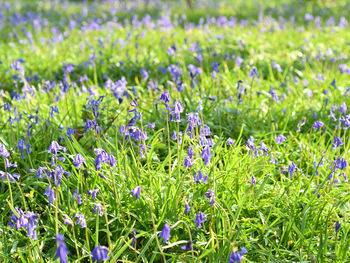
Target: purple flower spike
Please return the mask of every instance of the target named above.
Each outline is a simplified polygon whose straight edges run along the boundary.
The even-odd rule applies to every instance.
[[[64,236],[60,234],[57,234],[56,239],[56,240],[58,244],[56,251],[56,258],[59,258],[61,263],[68,263],[67,255],[69,254],[69,250],[68,252],[67,247],[64,241]]]
[[[91,253],[92,260],[95,261],[99,262],[108,260],[109,259],[108,254],[109,251],[107,247],[103,246],[98,246],[94,248],[94,249]]]
[[[170,232],[170,227],[168,223],[166,223],[163,228],[161,234],[160,232],[160,237],[163,238],[163,242],[166,243],[169,239],[171,237]]]
[[[140,197],[141,192],[141,188],[142,187],[138,186],[132,190],[132,195],[136,197],[136,199],[139,199]]]

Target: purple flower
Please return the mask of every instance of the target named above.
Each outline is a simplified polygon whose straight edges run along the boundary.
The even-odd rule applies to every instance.
[[[185,199],[185,207],[184,214],[185,214],[191,211],[191,209],[189,205]]]
[[[112,152],[109,156],[109,163],[111,167],[115,167],[116,165],[116,161],[114,156]]]
[[[291,179],[293,175],[297,169],[297,166],[292,160],[288,168],[288,172],[290,176]]]
[[[81,197],[78,193],[78,189],[77,188],[73,194],[73,197],[76,198],[77,198],[77,203],[78,205],[82,204]]]
[[[189,240],[186,244],[185,246],[181,246],[181,249],[185,251],[189,251],[192,250],[192,242]]]
[[[240,69],[241,62],[242,64],[244,60],[240,57],[237,57],[235,61],[235,62],[238,66]]]
[[[66,149],[66,148],[59,145],[56,141],[52,141],[52,142],[49,147],[47,151],[49,151],[47,152],[53,154],[53,156],[56,156],[58,153],[58,151],[64,151],[65,153]]]
[[[19,179],[20,177],[19,175],[15,174],[11,174],[7,172],[0,171],[0,179],[4,181],[7,177],[12,181],[10,182],[13,182]]]
[[[205,193],[205,197],[208,198],[209,201],[211,206],[215,205],[215,194],[214,190],[210,189],[209,188],[208,192]]]
[[[99,262],[108,260],[109,259],[108,254],[109,251],[107,247],[103,246],[96,246],[91,253],[92,260],[95,261]]]
[[[132,195],[136,197],[136,199],[139,199],[140,197],[141,192],[141,188],[142,187],[138,186],[132,190]]]
[[[73,164],[76,168],[80,168],[82,167],[81,165],[85,162],[85,158],[80,154],[78,152],[78,155],[77,153],[73,162]]]
[[[17,230],[18,230],[22,228],[26,228],[28,233],[28,236],[34,240],[36,240],[37,239],[36,224],[38,220],[35,218],[39,215],[30,211],[28,211],[26,215],[21,209],[15,207],[16,213],[12,212],[12,214],[9,219],[9,223],[10,227],[14,228],[15,226]]]
[[[96,203],[92,212],[94,214],[96,211],[97,209],[98,211],[99,216],[103,216],[102,205],[99,203],[97,203],[97,205]]]
[[[343,145],[343,141],[342,139],[335,136],[334,139],[334,143],[333,141],[332,148],[334,149],[338,147]]]
[[[269,150],[263,142],[260,142],[260,149],[259,150],[264,154],[267,156],[268,156],[268,152]]]
[[[226,142],[227,147],[228,146],[232,146],[234,143],[234,141],[230,138],[228,138]]]
[[[249,153],[253,152],[255,149],[254,139],[251,135],[247,141],[246,145],[247,145],[249,149]]]
[[[347,106],[346,106],[345,102],[343,103],[339,106],[339,110],[341,114],[342,113],[344,115],[345,115],[347,110]]]
[[[257,77],[258,79],[259,75],[257,71],[257,69],[254,65],[251,69],[250,73],[247,75],[251,78]]]
[[[173,130],[173,134],[171,138],[173,140],[177,140],[177,134],[175,130]]]
[[[76,224],[80,224],[81,228],[85,228],[87,226],[86,224],[86,220],[83,214],[80,214],[76,213],[75,218],[76,216],[77,220]]]
[[[338,220],[335,224],[335,230],[336,234],[337,234],[341,226],[341,225]]]
[[[140,72],[142,76],[144,81],[147,81],[148,77],[149,76],[147,71],[145,69],[141,69]]]
[[[170,232],[170,227],[168,223],[166,223],[163,228],[160,234],[160,236],[163,240],[164,243],[166,243],[169,239],[171,237]]]
[[[275,61],[273,61],[273,68],[275,68],[278,72],[282,72],[282,69],[280,65]]]
[[[318,131],[318,130],[324,126],[324,123],[320,121],[315,121],[313,124],[313,129]]]
[[[202,225],[200,225],[206,221],[206,216],[203,212],[199,212],[196,216],[196,218],[197,219],[193,220],[196,224],[197,229],[198,228],[202,228]]]
[[[204,164],[207,166],[209,165],[211,157],[210,149],[207,145],[202,152],[201,155],[201,156],[203,159]]]
[[[251,179],[251,183],[252,187],[254,185],[256,185],[256,177],[255,179],[254,175],[252,175]]]
[[[186,156],[184,162],[184,164],[183,164],[185,168],[189,168],[192,167],[193,163],[191,158],[188,156]]]
[[[182,113],[184,109],[182,103],[178,101],[175,101],[173,109],[172,108],[170,115],[170,119],[168,120],[176,122],[180,122],[181,120],[180,114]]]
[[[68,252],[67,247],[64,241],[64,236],[60,234],[57,234],[56,238],[57,244],[56,254],[56,258],[59,258],[61,263],[68,263],[67,255],[69,254],[69,250]]]
[[[194,150],[193,152],[193,147],[191,146],[190,145],[187,149],[187,155],[191,158],[193,158]]]
[[[2,144],[0,144],[0,155],[4,158],[8,158],[10,155],[7,150],[5,146]]]
[[[338,157],[338,158],[335,162],[335,168],[342,170],[344,170],[348,165],[347,166],[347,161],[343,158],[342,157]]]
[[[206,175],[203,179],[203,172],[204,171],[200,170],[199,171],[195,173],[194,177],[194,181],[198,184],[202,182],[203,183],[207,183],[208,177],[208,175]]]
[[[44,194],[44,195],[48,196],[49,200],[49,205],[53,202],[55,201],[55,197],[53,187],[52,189],[51,185],[49,185],[46,190]]]
[[[96,196],[99,190],[100,189],[95,189],[91,190],[88,190],[87,194],[88,192],[88,195],[91,195],[91,197],[94,201],[96,198]]]
[[[231,253],[229,260],[229,263],[233,263],[240,262],[244,259],[242,258],[247,252],[247,250],[243,247],[241,247],[241,251],[240,252],[234,251]]]
[[[136,232],[134,231],[132,231],[133,237],[131,244],[132,247],[134,247],[137,237]]]
[[[282,144],[287,138],[283,135],[282,134],[278,135],[275,139],[275,140],[277,144]]]

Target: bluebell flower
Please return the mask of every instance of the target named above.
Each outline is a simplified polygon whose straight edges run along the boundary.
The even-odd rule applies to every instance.
[[[347,163],[346,159],[342,158],[343,157],[338,157],[336,161],[335,162],[335,168],[342,170],[343,170],[348,166]]]
[[[96,246],[91,253],[92,260],[95,261],[99,262],[108,260],[109,259],[108,254],[109,251],[107,247],[103,246]]]
[[[5,146],[2,144],[0,144],[0,155],[4,158],[8,158],[10,155],[7,150]]]
[[[209,201],[211,206],[215,205],[215,194],[214,190],[210,189],[209,188],[208,192],[205,193],[205,197],[208,198]]]
[[[96,196],[99,190],[100,189],[95,189],[91,190],[88,190],[87,194],[88,192],[88,195],[91,195],[91,197],[94,201],[96,198]]]
[[[242,64],[244,60],[240,57],[237,57],[235,61],[235,62],[238,66],[240,69],[241,64],[241,62]]]
[[[184,162],[184,164],[183,164],[185,168],[189,168],[193,166],[193,164],[192,159],[188,156],[186,156]]]
[[[330,84],[332,86],[336,89],[337,88],[336,83],[336,79],[334,78]]]
[[[167,110],[169,109],[170,95],[168,91],[164,91],[161,95],[162,96],[158,99],[164,102]]]
[[[305,125],[305,119],[304,119],[300,121],[297,126],[297,132],[300,132],[301,127]]]
[[[25,159],[24,154],[25,149],[26,151],[25,139],[21,139],[18,141],[18,145],[17,146],[19,150],[21,153],[21,159]]]
[[[201,155],[201,156],[203,159],[204,164],[207,166],[209,165],[211,157],[212,157],[210,151],[210,149],[207,145],[202,152]]]
[[[252,78],[257,77],[258,79],[259,75],[257,71],[257,69],[254,65],[251,69],[251,70],[248,75],[251,79]]]
[[[184,214],[185,214],[191,211],[191,209],[189,205],[185,199],[185,204],[184,202],[185,207]]]
[[[341,114],[342,113],[344,116],[346,114],[347,108],[345,101],[344,103],[343,103],[339,106],[339,110]]]
[[[290,176],[291,179],[293,175],[297,169],[297,166],[292,160],[288,168],[288,172]]]
[[[341,226],[341,225],[338,220],[335,224],[335,230],[336,234],[337,234]]]
[[[156,128],[155,127],[155,123],[147,123],[147,126],[152,129]]]
[[[269,150],[263,142],[260,142],[260,146],[259,150],[264,154],[267,156],[268,156],[268,152]]]
[[[11,174],[7,172],[0,171],[0,179],[4,181],[5,181],[7,177],[12,181],[10,182],[13,182],[19,179],[20,177],[19,175],[15,174]]]
[[[184,109],[182,103],[178,101],[175,101],[174,106],[170,113],[170,119],[168,120],[176,122],[180,122],[181,120],[180,114],[182,113]]]
[[[102,169],[102,165],[103,161],[102,157],[100,154],[96,156],[95,163],[95,167],[96,171],[98,171]]]
[[[49,205],[53,202],[55,201],[55,197],[54,190],[51,186],[52,185],[49,185],[46,190],[44,194],[44,195],[48,196],[49,200]]]
[[[112,152],[109,156],[109,163],[111,167],[115,167],[116,165],[116,160]]]
[[[66,245],[64,241],[64,236],[60,234],[57,234],[56,238],[57,244],[56,254],[56,258],[59,258],[61,263],[68,263],[67,254],[68,256],[69,252]]]
[[[132,247],[134,247],[137,237],[136,232],[134,231],[132,231],[133,237],[131,244]]]
[[[16,212],[15,214],[12,210],[12,214],[9,219],[9,224],[12,228],[16,227],[17,230],[24,228],[27,229],[28,236],[33,240],[37,240],[36,223],[38,222],[37,218],[38,214],[28,211],[26,215],[21,209],[17,208],[15,208]]]
[[[324,126],[324,123],[320,121],[315,121],[313,124],[313,129],[318,131],[318,130]]]
[[[253,152],[255,149],[254,139],[251,135],[247,141],[246,145],[247,145],[249,149],[249,153]]]
[[[196,218],[197,219],[193,220],[196,224],[197,229],[198,228],[202,228],[202,225],[200,225],[206,221],[206,216],[203,212],[199,212],[196,216]]]
[[[77,153],[73,162],[73,165],[77,168],[81,168],[83,163],[85,162],[85,158],[80,154],[78,152],[78,155]]]
[[[80,224],[81,228],[85,228],[87,227],[86,222],[85,216],[82,214],[80,214],[76,213],[75,216],[77,219],[77,220],[76,224]]]
[[[342,139],[335,136],[334,139],[332,146],[333,150],[334,149],[338,147],[343,145],[343,141]]]
[[[78,205],[82,204],[81,197],[78,193],[78,189],[77,188],[73,194],[73,197],[76,198],[77,198],[77,203]]]
[[[254,185],[256,185],[256,177],[255,179],[254,175],[252,175],[251,179],[251,183],[252,187]]]
[[[273,68],[274,68],[279,72],[281,73],[282,71],[282,69],[280,65],[275,61],[273,61]]]
[[[69,127],[67,129],[66,137],[67,136],[69,140],[71,140],[71,136],[75,134],[75,130],[73,128]]]
[[[185,246],[181,246],[181,249],[185,251],[189,251],[193,249],[192,246],[192,242],[189,240],[186,244]]]
[[[136,197],[136,199],[139,199],[140,197],[141,192],[141,188],[142,187],[138,186],[132,190],[132,195]]]
[[[177,134],[175,130],[173,130],[173,134],[171,138],[173,140],[177,140]]]
[[[189,146],[187,149],[187,155],[191,158],[193,158],[194,151],[192,146]]]
[[[52,141],[47,151],[49,151],[47,152],[53,154],[53,156],[56,156],[58,153],[58,151],[64,151],[65,153],[66,149],[66,148],[59,145],[56,141]]]
[[[147,81],[148,77],[149,76],[147,71],[145,69],[141,69],[140,72],[142,76],[144,81]]]
[[[163,240],[164,243],[166,243],[169,239],[171,237],[170,232],[170,227],[168,223],[166,223],[163,228],[160,234],[160,236]]]
[[[207,183],[208,178],[208,174],[207,173],[205,177],[203,177],[203,170],[199,170],[199,171],[195,173],[194,177],[194,181],[198,184],[202,182],[203,183]]]
[[[103,216],[102,205],[99,203],[97,203],[97,205],[96,203],[92,212],[93,215],[98,209],[98,212],[99,216]]]
[[[229,263],[233,263],[240,262],[243,260],[243,257],[246,253],[247,255],[247,250],[243,247],[241,247],[241,251],[240,252],[234,251],[231,253],[229,260]]]
[[[279,135],[275,138],[276,144],[282,144],[287,138],[283,135],[281,134]]]
[[[230,138],[228,138],[226,142],[227,147],[228,146],[232,146],[234,143],[234,141]]]

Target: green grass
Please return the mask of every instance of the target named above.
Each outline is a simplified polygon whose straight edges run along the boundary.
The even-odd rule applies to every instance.
[[[347,1],[308,1],[304,4],[297,1],[272,1],[265,5],[262,1],[218,2],[222,8],[217,10],[208,3],[195,5],[192,11],[170,2],[172,19],[180,24],[166,30],[112,23],[109,4],[103,3],[83,17],[80,12],[85,3],[74,2],[53,6],[23,1],[5,14],[35,12],[48,19],[47,25],[36,31],[29,23],[11,26],[8,21],[3,23],[0,41],[0,83],[3,90],[0,105],[9,103],[11,112],[0,109],[0,142],[10,153],[9,161],[17,164],[17,168],[5,168],[1,159],[0,171],[21,175],[18,181],[0,180],[0,262],[54,262],[56,253],[56,233],[63,234],[69,251],[69,262],[89,262],[91,250],[98,245],[108,246],[110,262],[193,262],[227,262],[234,248],[245,247],[248,251],[244,258],[245,262],[350,262],[350,186],[339,170],[330,180],[331,164],[339,157],[349,160],[349,132],[329,117],[331,105],[339,106],[344,102],[350,110],[349,74],[339,72],[339,64],[349,64],[350,40],[349,27],[323,26],[332,14],[336,18],[336,25],[348,6]],[[45,166],[52,173],[51,156],[46,150],[54,139],[67,149],[57,155],[66,161],[54,160],[71,175],[64,175],[57,187],[50,176],[37,177],[30,170]],[[27,230],[11,228],[8,222],[16,207],[37,213],[37,241],[27,237]],[[127,140],[120,132],[120,126],[128,124],[136,107],[143,117],[133,125],[148,133],[146,141]],[[238,17],[236,28],[214,26],[189,29],[189,24],[207,16]],[[164,89],[170,92],[170,108],[176,100],[184,104],[180,122],[172,122],[160,97]],[[214,144],[209,165],[205,166],[202,159],[201,132],[205,125],[209,126]],[[178,133],[189,128],[186,114],[197,111],[201,121],[191,137],[185,133],[180,141],[171,139],[174,130]],[[184,91],[180,92],[168,81],[174,81],[168,71],[163,75],[159,69],[177,63],[182,72]],[[95,167],[95,148],[101,148],[116,157],[116,167],[104,163],[98,172]],[[98,133],[94,129],[84,132],[85,119],[95,119],[90,104],[100,96],[105,96],[99,106]],[[120,103],[106,84],[105,75],[115,83],[124,76],[127,82],[122,94],[124,101]],[[98,30],[69,29],[68,21],[73,18],[84,21],[84,27],[96,17],[101,19]],[[39,80],[18,81],[11,76],[20,74],[9,67],[17,59],[23,59],[24,77],[39,75]],[[263,141],[269,149],[268,156],[250,153],[246,143],[251,135],[258,149]],[[188,67],[191,63],[202,69],[196,86],[192,88]],[[21,137],[31,144],[31,153],[22,158],[17,145]],[[201,169],[208,174],[208,184],[195,184],[194,175]],[[322,28],[315,27],[314,22],[304,22],[305,13],[321,16]],[[183,166],[189,145],[194,148],[193,165],[190,169]],[[171,226],[171,237],[165,244],[159,236],[166,222]],[[73,161],[77,152],[86,159],[83,168],[74,168]],[[199,229],[193,221],[200,210],[208,216]],[[204,61],[197,63],[195,56],[199,54],[188,50],[197,41]],[[151,5],[148,10],[156,21],[166,13]],[[132,20],[126,11],[117,6],[118,21]],[[85,229],[76,224],[75,213],[84,214],[87,225]],[[45,191],[51,184],[56,200],[49,205]],[[211,206],[205,195],[209,189],[215,190],[215,205]],[[300,169],[291,177],[287,170],[292,161]],[[211,75],[213,62],[221,63],[215,80]],[[333,150],[332,145],[335,136],[343,139],[343,145]],[[316,131],[312,127],[315,120],[324,122],[324,130]],[[63,65],[74,64],[74,71],[64,76]],[[237,85],[241,79],[247,91],[239,97]],[[130,193],[137,186],[141,186],[141,198],[137,199]],[[150,147],[141,159],[139,144],[146,144]],[[103,216],[91,212],[97,203],[101,204]],[[288,138],[283,144],[277,144],[274,138],[281,134]],[[185,251],[181,249],[189,240],[193,240],[193,250]],[[72,194],[77,188],[83,202],[80,206]],[[95,201],[86,192],[93,189],[100,189]],[[252,79],[248,75],[254,65],[260,77]],[[279,28],[278,15],[287,19],[283,30]],[[259,17],[259,7],[266,15],[255,25],[251,23]],[[167,48],[176,44],[176,55],[168,55]],[[279,103],[272,99],[270,92],[271,87],[277,92]],[[147,70],[149,77],[145,82],[140,73],[141,68]],[[67,127],[75,128],[76,134],[68,139]],[[239,19],[249,19],[249,25],[240,28]],[[142,16],[148,12],[140,6],[134,13]],[[57,106],[60,112],[50,116],[51,106]],[[11,99],[11,91],[20,94],[21,100]],[[275,60],[282,67],[282,73],[272,67]],[[64,80],[70,86],[65,92],[59,83]],[[151,80],[160,84],[156,90],[149,87]],[[184,215],[185,199],[192,210]],[[63,223],[67,217],[74,221],[74,226]],[[306,124],[297,132],[298,123],[304,119]],[[239,68],[235,61],[238,56],[244,60]],[[47,80],[56,81],[47,91]],[[334,232],[337,220],[341,225],[339,232]],[[132,247],[133,230],[138,238]],[[235,144],[229,146],[225,143],[231,137]],[[182,13],[187,15],[186,23],[180,20]],[[347,117],[335,110],[336,118]],[[295,24],[289,21],[290,15],[295,15]],[[278,163],[270,163],[271,153]],[[323,75],[324,81],[317,79],[318,72]],[[150,128],[146,123],[155,123],[155,128]],[[252,174],[256,179],[256,185],[252,185]],[[330,86],[334,78],[337,88]],[[310,81],[304,88],[303,79]],[[312,97],[307,95],[307,89],[312,91]],[[28,123],[32,125],[28,137]],[[133,99],[137,100],[138,106],[132,104]],[[97,59],[89,59],[95,53]]]

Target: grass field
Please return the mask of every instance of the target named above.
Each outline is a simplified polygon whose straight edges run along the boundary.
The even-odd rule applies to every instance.
[[[350,40],[348,15],[349,1],[194,1],[193,9],[188,8],[185,1],[153,2],[122,1],[86,2],[77,1],[41,2],[22,0],[0,5],[0,262],[236,262],[350,262],[350,185],[348,179],[350,108]]]

